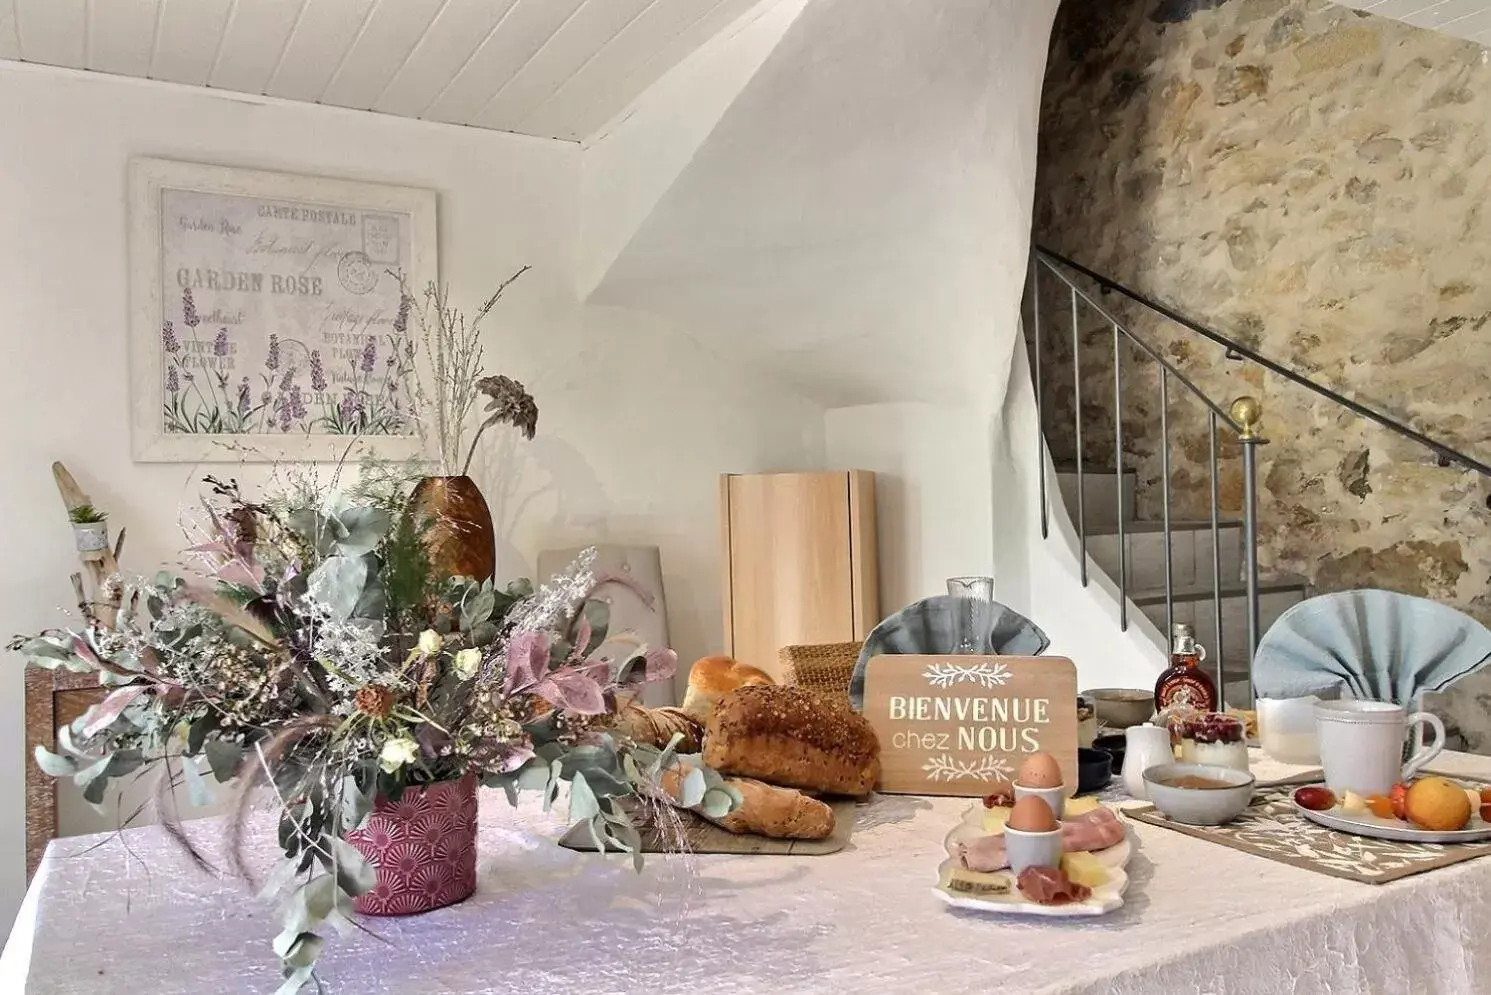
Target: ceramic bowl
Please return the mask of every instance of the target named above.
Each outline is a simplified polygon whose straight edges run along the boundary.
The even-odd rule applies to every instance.
[[[1112,771],[1116,773],[1122,770],[1127,744],[1127,736],[1122,734],[1112,734],[1097,737],[1093,743],[1093,748],[1105,752],[1112,757]]]
[[[1114,728],[1124,729],[1148,721],[1155,712],[1153,692],[1139,689],[1106,688],[1081,692],[1081,696],[1093,702],[1101,723]]]
[[[1077,761],[1078,771],[1078,793],[1082,794],[1099,791],[1107,785],[1111,779],[1113,771],[1113,758],[1109,753],[1097,749],[1079,748]]]
[[[1214,765],[1175,763],[1145,768],[1143,775],[1149,801],[1171,820],[1185,824],[1209,826],[1221,825],[1234,819],[1249,806],[1256,780],[1251,773]],[[1223,783],[1224,787],[1178,787],[1162,782],[1189,775]]]

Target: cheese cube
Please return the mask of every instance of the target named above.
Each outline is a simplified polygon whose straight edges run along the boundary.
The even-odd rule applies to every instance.
[[[1101,803],[1096,798],[1089,796],[1075,797],[1067,799],[1064,806],[1064,817],[1070,817],[1084,815],[1101,807]]]
[[[1092,853],[1085,851],[1073,851],[1063,855],[1061,865],[1063,872],[1075,883],[1084,885],[1090,888],[1097,889],[1110,879],[1106,868]]]
[[[983,818],[983,827],[986,833],[996,835],[1004,833],[1005,825],[1011,813],[1012,809],[1008,807],[996,806],[985,811]]]
[[[953,867],[948,870],[947,888],[951,891],[979,897],[1007,896],[1013,894],[1015,882],[1012,876],[1007,872],[995,872],[991,873],[977,872],[963,868]]]

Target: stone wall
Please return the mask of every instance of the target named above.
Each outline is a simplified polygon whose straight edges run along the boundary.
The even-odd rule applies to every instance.
[[[1118,0],[1102,5],[1067,3],[1058,22],[1043,103],[1035,239],[1307,375],[1491,463],[1491,284],[1480,278],[1491,263],[1491,67],[1481,47],[1317,0]],[[1491,622],[1488,487],[1476,474],[1437,466],[1433,454],[1251,364],[1226,360],[1220,346],[1140,316],[1114,294],[1096,296],[1219,402],[1246,392],[1261,399],[1265,414],[1259,472],[1264,570],[1306,576],[1320,591],[1379,586],[1443,600]],[[1160,472],[1158,368],[1135,349],[1122,348],[1126,464],[1139,467],[1141,516],[1159,517]],[[1048,278],[1042,294],[1047,430],[1058,460],[1073,456],[1070,303]],[[1080,322],[1085,455],[1113,463],[1113,342],[1107,321],[1086,307]],[[1205,411],[1170,383],[1172,483],[1176,513],[1204,517],[1211,487]],[[1220,504],[1234,513],[1241,506],[1242,474],[1236,441],[1220,436]]]

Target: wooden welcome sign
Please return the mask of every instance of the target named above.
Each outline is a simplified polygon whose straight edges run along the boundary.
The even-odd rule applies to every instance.
[[[866,663],[863,713],[876,730],[881,749],[882,774],[878,789],[886,793],[967,796],[987,795],[998,781],[1013,781],[1022,760],[1031,753],[1046,752],[1056,759],[1069,794],[1075,793],[1077,781],[1077,676],[1073,661],[1060,657],[881,655]]]

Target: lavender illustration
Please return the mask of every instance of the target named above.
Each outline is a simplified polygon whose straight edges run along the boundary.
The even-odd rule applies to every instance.
[[[318,392],[326,391],[327,383],[322,362],[320,350],[312,350],[310,357],[310,367],[311,387],[313,391]]]
[[[408,385],[415,369],[415,347],[409,328],[411,301],[402,296],[396,311],[373,317],[363,329],[388,328],[387,335],[363,334],[354,337],[351,349],[327,349],[336,339],[329,328],[301,333],[283,328],[269,334],[260,370],[235,375],[235,357],[242,354],[243,331],[224,326],[199,339],[198,332],[204,317],[190,287],[182,288],[177,312],[161,322],[161,345],[164,427],[169,433],[229,435],[303,432],[382,435],[409,434],[413,407]],[[218,313],[212,309],[205,317],[212,321]]]

